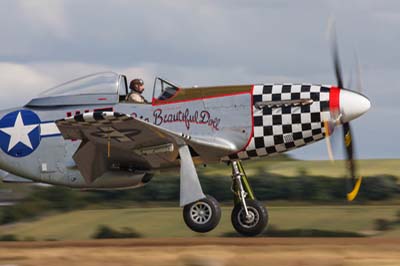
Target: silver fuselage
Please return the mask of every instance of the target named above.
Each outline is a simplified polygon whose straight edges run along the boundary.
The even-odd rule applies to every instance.
[[[78,170],[72,157],[80,145],[80,141],[64,140],[55,125],[55,121],[72,115],[99,110],[109,110],[126,114],[149,122],[161,127],[190,136],[209,139],[228,140],[235,148],[236,152],[229,154],[215,154],[203,150],[193,155],[193,159],[196,164],[205,163],[215,163],[237,159],[247,159],[273,155],[304,146],[324,138],[326,133],[322,122],[330,119],[330,87],[318,85],[314,86],[308,86],[308,91],[304,92],[300,90],[302,85],[290,85],[289,89],[280,85],[280,90],[271,85],[254,85],[250,92],[173,102],[166,104],[133,104],[125,103],[98,105],[81,105],[58,107],[25,107],[6,110],[0,112],[0,118],[14,111],[21,110],[29,110],[35,113],[40,119],[41,137],[39,146],[29,155],[19,158],[13,157],[0,150],[0,168],[13,175],[41,182],[77,188],[109,189],[141,186],[149,180],[142,180],[147,175],[151,175],[154,171],[175,168],[180,165],[178,159],[172,163],[159,162],[159,167],[138,172],[132,171],[111,171],[106,174],[91,184],[87,184]],[[313,100],[305,106],[264,106],[258,109],[255,105],[255,101],[270,102],[284,100],[289,94]]]

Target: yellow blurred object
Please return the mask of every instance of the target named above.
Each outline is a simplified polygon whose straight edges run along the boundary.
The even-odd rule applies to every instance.
[[[345,143],[346,147],[349,147],[351,143],[352,139],[351,138],[350,132],[348,132],[345,136]]]
[[[351,192],[347,194],[347,200],[349,201],[353,201],[356,197],[359,191],[361,185],[362,179],[362,177],[360,176],[357,181],[352,191]]]

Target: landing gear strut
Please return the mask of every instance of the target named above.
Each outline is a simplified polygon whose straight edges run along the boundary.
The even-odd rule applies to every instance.
[[[268,214],[267,210],[260,202],[255,199],[254,194],[247,178],[246,174],[240,161],[232,161],[232,191],[234,194],[234,200],[235,206],[231,215],[231,221],[233,226],[237,232],[245,236],[254,236],[263,232],[268,223]]]

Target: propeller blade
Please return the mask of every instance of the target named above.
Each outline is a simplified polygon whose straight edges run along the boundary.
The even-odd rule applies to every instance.
[[[353,201],[356,197],[357,196],[361,185],[362,179],[361,175],[357,180],[352,191],[348,193],[347,194],[347,200],[349,201]]]
[[[338,48],[336,32],[335,24],[333,22],[332,25],[330,28],[331,34],[330,32],[331,40],[330,38],[331,43],[332,53],[334,65],[336,80],[337,80],[337,84],[339,88],[343,88],[343,81],[341,65],[339,56],[339,52]]]
[[[355,167],[353,159],[354,154],[353,151],[352,139],[351,132],[350,124],[348,123],[344,123],[343,126],[343,134],[346,152],[348,163],[348,169],[349,167],[351,177],[354,177],[355,169]]]
[[[359,191],[361,185],[362,177],[357,178],[356,180],[356,167],[354,157],[354,152],[352,136],[350,124],[348,123],[344,123],[343,126],[343,134],[347,160],[347,169],[348,167],[351,182],[351,186],[347,186],[352,189],[348,189],[347,197],[348,201],[351,201],[355,199]]]
[[[331,141],[330,142],[331,131],[329,126],[329,122],[328,121],[324,121],[324,125],[326,138],[327,149],[329,158],[332,163],[334,161],[334,157],[333,155]]]

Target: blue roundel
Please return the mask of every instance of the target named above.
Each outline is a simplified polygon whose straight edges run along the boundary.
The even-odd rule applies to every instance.
[[[14,157],[23,157],[28,155],[32,153],[39,146],[41,138],[40,135],[40,119],[34,112],[27,110],[19,110],[6,114],[0,121],[0,146],[3,151],[7,154]]]

